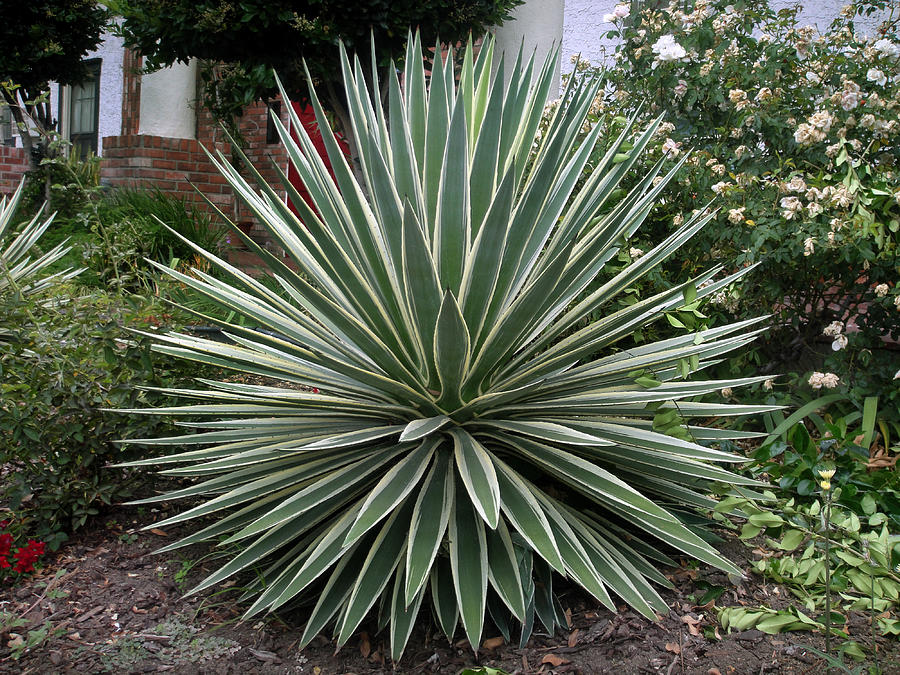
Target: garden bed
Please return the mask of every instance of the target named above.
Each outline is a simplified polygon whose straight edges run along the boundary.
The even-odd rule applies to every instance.
[[[152,551],[181,534],[176,529],[138,531],[139,527],[162,516],[122,507],[76,536],[47,563],[39,575],[0,593],[3,612],[24,617],[28,623],[3,634],[0,673],[315,673],[319,675],[378,672],[419,673],[453,673],[477,665],[499,667],[511,673],[669,673],[738,675],[746,673],[820,673],[825,663],[807,648],[824,649],[822,635],[799,632],[770,635],[754,630],[727,634],[716,625],[714,603],[696,604],[710,584],[726,587],[717,605],[786,607],[791,601],[785,589],[748,574],[748,579],[732,586],[721,572],[689,566],[666,570],[676,589],[663,594],[671,611],[656,625],[625,609],[612,614],[576,589],[562,590],[561,601],[572,621],[569,631],[550,637],[537,631],[524,650],[505,643],[491,626],[485,631],[486,645],[476,658],[464,640],[450,645],[423,612],[401,663],[394,665],[387,656],[386,636],[378,633],[371,620],[336,654],[332,641],[320,636],[305,651],[296,648],[305,618],[300,611],[241,623],[236,587],[184,598],[182,593],[217,563],[188,563],[203,556],[153,555]],[[900,643],[879,637],[880,662],[884,673],[900,673]],[[870,654],[869,619],[865,613],[851,613],[848,626],[854,639]],[[746,571],[753,558],[754,550],[730,537],[721,550]],[[21,650],[16,661],[8,644],[43,626],[49,629],[44,638],[32,633],[33,646]]]

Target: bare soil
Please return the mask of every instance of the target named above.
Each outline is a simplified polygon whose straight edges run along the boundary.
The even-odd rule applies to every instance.
[[[524,649],[505,643],[490,623],[485,627],[485,643],[475,655],[460,634],[452,645],[436,629],[425,611],[400,663],[391,663],[386,635],[377,632],[373,619],[337,653],[332,640],[322,635],[302,652],[296,646],[305,620],[301,612],[242,623],[237,586],[185,598],[182,592],[218,565],[211,561],[190,565],[205,550],[191,549],[191,559],[174,554],[153,555],[153,550],[190,530],[137,530],[160,516],[122,507],[48,557],[39,575],[16,587],[0,589],[0,610],[26,618],[27,624],[0,635],[0,673],[82,673],[269,674],[456,673],[468,666],[486,665],[521,674],[544,673],[708,675],[807,674],[827,672],[824,661],[808,650],[825,648],[821,636],[808,633],[765,634],[755,630],[726,634],[717,627],[713,604],[698,606],[691,600],[702,595],[706,583],[727,586],[716,604],[785,607],[790,601],[784,589],[753,576],[734,586],[717,570],[687,566],[667,571],[677,590],[664,594],[671,611],[655,624],[622,607],[615,614],[575,589],[562,589],[561,602],[572,622],[568,631],[552,636],[536,632]],[[900,643],[880,637],[877,642],[881,672],[900,675]],[[847,629],[868,655],[873,653],[868,615],[851,614]],[[753,551],[734,539],[723,545],[723,553],[746,569]],[[10,644],[32,644],[14,659]],[[50,628],[44,640],[27,634],[44,626]]]

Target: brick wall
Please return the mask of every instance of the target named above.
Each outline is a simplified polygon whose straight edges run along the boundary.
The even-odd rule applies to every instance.
[[[178,139],[156,136],[132,134],[103,138],[103,158],[101,166],[101,176],[104,181],[114,185],[147,187],[153,185],[168,193],[177,193],[189,201],[204,202],[191,186],[191,182],[213,202],[229,214],[232,201],[225,179],[216,171],[203,152],[198,142],[191,139]]]
[[[123,88],[121,117],[122,121],[121,135],[133,135],[139,132],[140,99],[141,95],[141,77],[142,57],[136,52],[126,47],[123,58]]]
[[[168,138],[130,133],[103,139],[103,160],[100,171],[104,182],[114,185],[145,186],[155,185],[165,192],[177,194],[192,202],[206,204],[191,184],[207,197],[235,222],[247,224],[260,239],[263,234],[250,215],[234,198],[231,189],[203,152],[201,145],[212,151],[219,149],[227,158],[231,158],[231,146],[225,139],[225,134],[213,121],[208,112],[200,108],[197,112],[197,140]],[[264,103],[257,103],[247,108],[239,124],[246,146],[244,150],[258,171],[275,187],[279,182],[270,157],[284,170],[287,161],[285,149],[278,143],[266,143],[268,108]],[[281,119],[286,122],[288,113],[282,108]],[[127,126],[123,114],[123,127]]]
[[[16,189],[28,167],[24,149],[15,147],[0,146],[0,194],[7,194],[12,192]]]

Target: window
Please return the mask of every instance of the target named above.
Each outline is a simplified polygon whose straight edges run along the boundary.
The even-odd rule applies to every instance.
[[[273,112],[280,120],[281,112],[281,101],[275,101],[267,102],[267,115],[266,138],[266,144],[275,144],[280,142],[280,138],[278,134],[276,126],[272,117]]]
[[[101,59],[94,59],[86,63],[89,73],[88,77],[81,83],[67,88],[61,99],[60,119],[66,122],[63,132],[72,143],[74,152],[83,157],[91,153],[97,154],[99,135],[99,88]]]
[[[12,113],[7,105],[0,104],[0,146],[9,146],[11,147],[16,145],[16,140],[14,132],[16,128]]]

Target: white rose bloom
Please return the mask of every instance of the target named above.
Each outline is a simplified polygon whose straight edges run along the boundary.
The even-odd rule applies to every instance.
[[[899,369],[893,378],[895,380],[900,379],[900,371]]]
[[[716,194],[721,194],[724,188],[728,187],[731,184],[725,181],[721,181],[711,186],[712,191]]]
[[[848,338],[844,335],[838,335],[832,343],[831,347],[833,351],[839,351],[847,346],[848,342]]]
[[[728,219],[731,223],[738,224],[742,223],[745,219],[744,215],[745,207],[738,207],[740,208],[730,209],[728,213]]]
[[[900,56],[900,45],[897,44],[885,38],[881,38],[873,44],[873,48],[883,56],[890,57],[895,57]]]
[[[811,202],[806,206],[809,217],[814,217],[822,213],[824,209],[818,202]]]
[[[879,69],[875,68],[870,68],[867,72],[866,76],[868,81],[872,82],[882,87],[886,85],[887,81],[887,77],[884,72]]]
[[[767,391],[772,391],[773,389],[774,383],[774,379],[768,379],[763,382],[763,388]]]
[[[614,23],[617,19],[617,17],[612,13],[608,13],[603,16],[603,22],[608,23]]]
[[[659,63],[675,61],[685,58],[687,54],[684,48],[676,42],[673,35],[668,34],[660,37],[652,46],[652,51],[657,56],[651,68],[655,68]]]
[[[803,208],[802,203],[797,197],[793,196],[789,196],[781,199],[780,204],[781,208],[790,211],[795,212],[799,212]]]
[[[623,3],[621,4],[617,4],[614,10],[613,14],[618,18],[627,18],[630,14],[630,5]]]
[[[816,84],[820,84],[821,80],[820,76],[814,72],[808,71],[805,75],[806,79],[811,83]]]
[[[722,389],[720,393],[724,398],[728,398],[732,396],[733,392],[731,388],[727,387]]]
[[[896,308],[899,310],[900,310],[900,295],[897,295],[894,299],[894,303]]]
[[[665,154],[671,155],[673,157],[677,157],[680,152],[679,145],[681,144],[676,142],[670,138],[666,138],[666,139],[661,148],[662,152]]]
[[[635,247],[631,247],[629,251],[630,256],[635,259],[640,257],[645,254],[642,249]]]
[[[858,106],[858,93],[853,91],[845,91],[841,94],[841,107],[846,111],[850,111],[854,109]]]
[[[677,86],[672,90],[676,97],[680,98],[684,96],[688,89],[687,81],[679,78]]]
[[[803,192],[807,190],[807,186],[803,178],[798,175],[794,175],[791,179],[785,186],[787,191],[796,192]]]
[[[876,285],[874,290],[877,297],[881,298],[886,296],[889,290],[888,284],[883,283]]]

